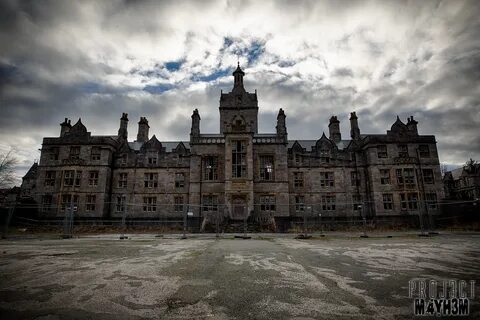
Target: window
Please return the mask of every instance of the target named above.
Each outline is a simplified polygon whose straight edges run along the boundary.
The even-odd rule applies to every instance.
[[[301,162],[301,157],[303,157],[299,154],[297,153],[296,152],[294,156],[295,162],[298,166]]]
[[[274,180],[274,163],[273,156],[260,156],[260,180],[269,181]]]
[[[82,174],[82,171],[76,171],[75,184],[75,186],[80,186]]]
[[[401,157],[408,157],[408,145],[400,144],[402,145],[398,145],[398,156]]]
[[[174,211],[177,212],[183,212],[184,202],[184,197],[182,196],[178,196],[174,197]]]
[[[295,196],[295,211],[300,212],[305,210],[305,200],[304,196]]]
[[[303,187],[304,185],[304,176],[303,172],[295,172],[293,173],[294,177],[294,187],[299,188]]]
[[[63,194],[61,198],[61,205],[60,207],[61,211],[70,210],[71,208],[71,204],[73,204],[73,211],[76,212],[78,208],[78,195],[73,195],[73,197],[69,194]]]
[[[351,185],[354,186],[360,186],[360,177],[359,179],[360,174],[356,171],[352,171],[351,174]],[[333,184],[332,185],[333,187]]]
[[[59,148],[57,147],[53,147],[48,150],[48,156],[49,160],[58,160],[59,158]]]
[[[69,157],[71,159],[79,159],[80,155],[80,147],[78,146],[72,146],[71,148],[70,146],[70,150]]]
[[[401,202],[401,209],[404,210],[417,210],[418,208],[418,197],[417,193],[402,193],[400,194]]]
[[[329,163],[330,161],[331,153],[330,149],[321,149],[320,152],[320,161],[323,163]]]
[[[116,212],[123,212],[125,211],[126,201],[126,197],[125,195],[121,195],[116,197]]]
[[[47,186],[53,186],[55,185],[56,173],[55,171],[46,171],[45,174],[45,180],[44,185]]]
[[[211,181],[218,180],[218,157],[214,156],[208,156],[204,158],[203,170],[204,168],[204,180]]]
[[[386,185],[390,184],[390,169],[380,169],[380,181],[382,185]]]
[[[143,211],[146,212],[155,212],[157,208],[156,204],[157,202],[157,198],[155,197],[144,197],[143,200]]]
[[[384,210],[393,210],[393,195],[391,194],[383,194],[383,206]]]
[[[148,164],[154,165],[157,164],[157,155],[155,154],[151,154],[147,156],[147,160]]]
[[[336,207],[336,197],[333,195],[322,195],[321,200],[322,206],[322,210],[325,211],[334,211]]]
[[[87,195],[86,198],[86,211],[88,212],[95,211],[96,196],[94,195]]]
[[[388,156],[387,150],[387,146],[385,145],[378,145],[377,148],[377,157],[380,158],[387,158]]]
[[[42,198],[42,212],[46,212],[50,211],[52,207],[53,197],[52,195],[43,195]]]
[[[404,176],[405,184],[410,185],[414,185],[415,183],[415,178],[414,169],[410,168],[406,168],[405,170],[404,168]]]
[[[419,151],[419,157],[424,158],[428,158],[430,157],[430,153],[429,146],[427,145],[419,145],[418,149]]]
[[[75,172],[72,170],[66,170],[68,171],[64,171],[64,186],[72,186],[74,185],[75,177]]]
[[[125,188],[127,187],[128,177],[128,173],[121,172],[123,173],[119,173],[118,187],[121,188]]]
[[[356,210],[361,210],[362,206],[362,196],[360,195],[352,195],[352,206],[353,210],[358,211]]]
[[[202,210],[205,212],[210,212],[217,211],[218,209],[218,197],[214,195],[211,195],[207,196],[203,196],[202,203]]]
[[[175,188],[184,188],[185,184],[185,174],[183,173],[176,173],[175,176]]]
[[[232,177],[235,178],[242,178],[246,177],[246,142],[244,141],[233,141],[232,144]]]
[[[147,188],[157,188],[158,186],[158,173],[145,173],[144,176],[144,187]]]
[[[120,159],[120,164],[122,165],[126,165],[127,163],[127,155],[125,154],[123,154]]]
[[[422,170],[423,180],[425,184],[434,184],[434,179],[433,170],[431,169],[424,169]]]
[[[271,212],[275,211],[275,196],[272,196],[269,195],[265,196],[260,196],[260,210],[264,212]]]
[[[427,208],[429,209],[436,210],[438,205],[437,202],[437,197],[436,193],[426,193],[426,200]]]
[[[414,185],[415,183],[415,178],[414,169],[410,168],[406,168],[404,169],[396,169],[396,171],[397,181],[398,185],[405,185],[403,184],[410,185]]]
[[[97,171],[90,171],[89,174],[89,186],[97,186],[98,184],[99,172]]]
[[[101,152],[99,147],[92,147],[91,152],[91,160],[95,161],[96,160],[100,160],[101,156]]]
[[[334,176],[333,172],[321,172],[320,175],[320,183],[321,187],[333,187],[334,185]]]

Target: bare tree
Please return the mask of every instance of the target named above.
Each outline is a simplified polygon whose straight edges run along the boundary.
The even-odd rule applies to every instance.
[[[446,172],[449,171],[447,166],[446,163],[441,163],[440,165],[440,169],[442,177],[444,177]]]
[[[18,161],[12,154],[12,149],[8,153],[4,154],[0,154],[0,188],[7,188],[12,187],[16,180],[15,172],[14,168]]]

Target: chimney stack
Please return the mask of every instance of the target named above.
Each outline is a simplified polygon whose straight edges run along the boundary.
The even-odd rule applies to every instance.
[[[277,116],[277,124],[276,128],[277,136],[285,136],[285,138],[287,134],[286,123],[285,118],[286,120],[286,116],[283,109],[281,107]]]
[[[60,123],[61,129],[60,137],[66,136],[64,135],[69,132],[72,126],[71,124],[71,120],[70,120],[67,118],[65,118],[64,122]]]
[[[192,120],[191,133],[190,132],[191,137],[199,137],[200,135],[200,121],[201,119],[199,115],[198,109],[195,109],[193,112],[192,117],[191,115]]]
[[[407,123],[406,125],[409,131],[416,135],[418,135],[418,130],[417,126],[418,122],[415,120],[414,119],[412,115],[411,117],[407,118]]]
[[[351,112],[350,120],[351,130],[351,137],[353,140],[357,140],[360,139],[360,130],[358,124],[358,118],[356,114],[356,112]]]
[[[140,121],[138,122],[138,126],[137,141],[143,143],[148,141],[149,139],[149,128],[148,119],[147,121],[146,117],[140,117]]]
[[[329,139],[337,143],[341,141],[340,122],[337,118],[337,116],[333,116],[330,118],[329,127]]]
[[[128,114],[126,113],[122,113],[122,117],[120,119],[120,127],[118,131],[118,137],[122,138],[126,140],[127,140],[128,136],[128,130],[127,132],[128,123]]]

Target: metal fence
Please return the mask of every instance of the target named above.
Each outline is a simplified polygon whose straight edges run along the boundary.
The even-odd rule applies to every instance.
[[[121,238],[126,238],[128,233],[137,231],[162,233],[171,232],[180,232],[184,238],[189,233],[215,233],[217,237],[222,233],[236,233],[245,236],[252,232],[291,232],[306,236],[314,232],[321,236],[328,232],[342,230],[359,232],[365,237],[369,231],[383,227],[397,229],[401,227],[419,229],[420,234],[427,234],[435,231],[437,221],[442,226],[447,226],[451,223],[460,221],[466,217],[462,212],[455,212],[454,207],[470,208],[469,220],[478,221],[480,214],[480,202],[476,200],[439,202],[438,207],[449,212],[448,216],[423,210],[428,204],[418,200],[418,210],[403,211],[401,215],[387,216],[372,216],[367,213],[374,204],[364,201],[360,203],[336,203],[333,207],[323,203],[305,203],[281,206],[271,203],[257,203],[250,209],[245,205],[226,206],[222,204],[207,204],[199,205],[181,204],[177,205],[167,204],[155,204],[138,216],[139,207],[145,208],[145,204],[125,203],[122,211],[114,217],[106,218],[94,218],[78,211],[74,203],[63,208],[50,207],[56,211],[64,214],[51,217],[42,217],[41,213],[36,212],[37,206],[12,203],[2,206],[0,219],[3,223],[3,238],[7,235],[11,225],[29,228],[48,227],[62,228],[62,237],[71,238],[76,230],[89,227],[93,229],[111,227],[110,232],[118,232]],[[36,213],[30,215],[20,214],[25,212]],[[339,215],[339,208],[344,210]],[[351,212],[344,209],[352,208]]]

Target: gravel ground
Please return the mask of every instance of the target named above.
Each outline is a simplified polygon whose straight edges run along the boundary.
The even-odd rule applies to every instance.
[[[0,319],[271,319],[411,319],[413,315],[413,299],[408,297],[408,280],[421,278],[477,280],[476,291],[480,297],[480,234],[441,234],[434,237],[420,238],[413,234],[396,234],[392,239],[379,235],[367,239],[341,234],[307,240],[294,240],[293,236],[255,235],[251,240],[237,239],[225,235],[219,241],[210,236],[199,236],[183,240],[173,235],[166,238],[156,238],[152,235],[133,235],[127,240],[118,240],[118,235],[85,237],[65,240],[52,239],[48,237],[4,240],[0,241]],[[470,318],[480,318],[479,297],[471,301]]]

